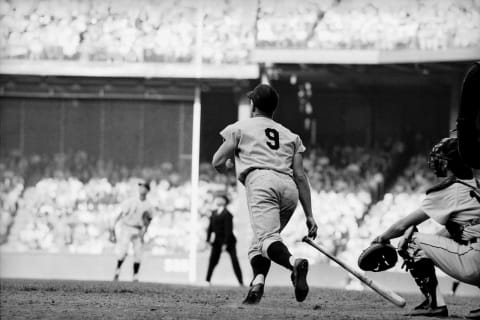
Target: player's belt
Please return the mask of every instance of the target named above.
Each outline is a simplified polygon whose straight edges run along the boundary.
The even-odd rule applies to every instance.
[[[287,173],[279,171],[274,169],[268,168],[250,168],[244,175],[244,180],[245,182],[249,174],[255,171],[260,170],[272,171],[278,173],[283,174],[290,177],[291,176]]]

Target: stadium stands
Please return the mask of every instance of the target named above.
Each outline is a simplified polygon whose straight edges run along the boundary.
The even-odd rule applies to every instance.
[[[146,237],[147,249],[150,253],[164,255],[188,251],[188,245],[184,240],[185,225],[189,223],[190,199],[190,186],[188,178],[177,173],[171,164],[165,163],[157,167],[129,168],[91,159],[84,151],[69,155],[57,154],[52,158],[41,156],[23,157],[14,153],[1,160],[2,190],[12,190],[4,195],[10,200],[5,200],[1,220],[6,222],[2,230],[3,250],[16,251],[40,250],[50,252],[95,253],[112,252],[113,246],[108,240],[108,231],[118,213],[118,203],[135,194],[135,178],[147,178],[152,180],[152,190],[148,197],[155,207],[155,216]],[[329,148],[316,148],[306,157],[305,165],[312,184],[312,200],[315,216],[322,228],[320,241],[334,253],[343,251],[348,240],[355,232],[377,193],[383,188],[384,174],[390,174],[394,159],[403,153],[403,143],[397,142],[376,150],[349,146]],[[200,222],[196,231],[199,239],[203,239],[213,194],[219,191],[225,192],[227,184],[235,181],[215,172],[209,163],[200,166]],[[304,216],[299,208],[291,223],[284,232],[285,239],[296,250],[301,250],[301,246],[296,245],[306,232],[302,229]],[[235,188],[228,188],[233,208],[239,204]]]
[[[313,1],[305,1],[301,4],[262,0],[261,17],[259,22],[258,41],[260,46],[313,48],[328,49],[369,49],[388,50],[407,49],[438,50],[478,46],[480,38],[480,3],[476,1],[444,1],[420,0],[396,1],[367,0],[357,1],[335,1],[331,0]]]
[[[0,3],[0,44],[1,58],[14,59],[147,62],[193,62],[197,53],[202,52],[202,60],[207,64],[247,63],[254,47],[329,49],[366,49],[389,50],[413,49],[428,50],[443,50],[451,48],[468,48],[480,46],[480,0],[443,1],[425,0],[392,1],[368,0],[357,1],[309,0],[297,2],[262,0],[258,9],[256,0],[242,1],[242,7],[226,0],[205,1],[205,8],[200,8],[198,2],[187,0],[167,0],[163,1],[139,0],[133,5],[123,1],[90,1],[70,0],[66,6],[64,1],[48,0],[39,1],[7,0]],[[195,38],[201,34],[201,46],[197,46]],[[196,27],[202,22],[201,33]]]

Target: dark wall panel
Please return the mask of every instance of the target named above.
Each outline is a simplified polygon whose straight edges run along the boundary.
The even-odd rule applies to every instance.
[[[104,156],[106,160],[113,160],[116,162],[128,165],[134,165],[139,160],[140,125],[140,103],[134,103],[130,101],[113,100],[104,103],[105,120],[104,143]]]
[[[145,125],[144,142],[144,158],[146,162],[151,165],[156,165],[168,161],[175,165],[179,155],[179,142],[180,136],[185,133],[180,130],[180,111],[182,103],[174,102],[149,102],[145,104],[145,116],[144,121]],[[191,113],[191,106],[188,111]]]
[[[25,150],[26,154],[44,154],[48,155],[56,153],[60,151],[60,109],[61,101],[54,99],[25,99]]]
[[[201,160],[210,162],[215,151],[222,141],[222,140],[218,133],[229,124],[237,121],[238,117],[238,102],[237,102],[233,91],[224,92],[213,89],[209,91],[202,93],[201,100],[202,105],[201,124],[201,139],[200,156]]]
[[[20,147],[20,137],[21,113],[22,101],[18,99],[1,99],[0,102],[0,155],[15,149],[18,150]]]
[[[65,144],[64,149],[66,152],[85,151],[91,156],[95,158],[99,157],[100,145],[100,129],[102,100],[64,100],[62,101],[65,114]]]

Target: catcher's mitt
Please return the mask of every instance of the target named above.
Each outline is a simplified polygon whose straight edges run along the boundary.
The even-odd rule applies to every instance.
[[[362,270],[367,271],[379,272],[387,270],[395,266],[398,259],[396,250],[391,244],[387,243],[373,243],[361,253],[358,259],[358,265]]]

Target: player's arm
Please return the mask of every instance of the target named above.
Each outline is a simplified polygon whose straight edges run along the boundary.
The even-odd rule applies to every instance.
[[[215,153],[212,160],[212,164],[215,169],[219,172],[224,172],[227,167],[231,167],[231,158],[233,158],[236,146],[232,140],[230,139],[226,139],[218,149]]]
[[[417,209],[405,217],[400,219],[394,223],[382,234],[374,239],[373,242],[387,242],[392,239],[402,236],[409,227],[415,226],[429,219],[429,217],[422,209]]]
[[[119,213],[115,219],[112,227],[113,229],[114,231],[115,229],[115,228],[118,222],[121,220],[125,213],[125,210],[121,209]]]
[[[312,238],[316,238],[317,230],[318,228],[312,213],[311,198],[310,186],[306,175],[304,170],[303,163],[303,158],[301,153],[295,153],[293,161],[293,170],[294,180],[296,184],[298,189],[300,202],[303,208],[305,214],[308,231],[308,236]]]
[[[120,212],[115,219],[112,226],[108,231],[109,231],[109,239],[112,243],[116,243],[117,239],[116,232],[116,226],[124,214],[124,210],[121,210]]]

